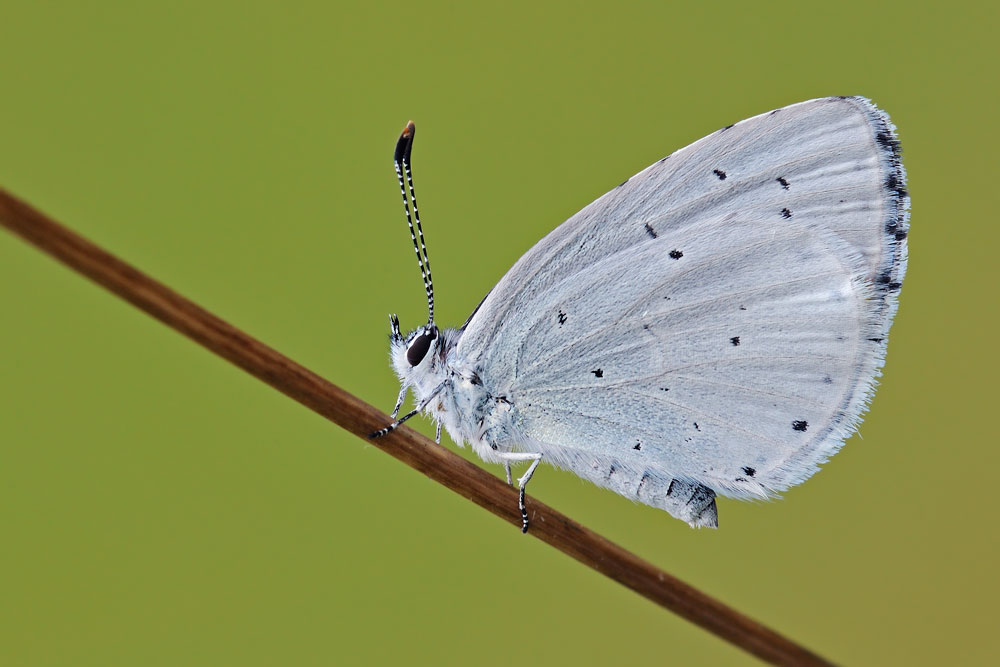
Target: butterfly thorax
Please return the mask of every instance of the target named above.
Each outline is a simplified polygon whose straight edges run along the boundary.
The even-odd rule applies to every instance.
[[[487,386],[475,365],[459,357],[456,349],[462,331],[455,329],[440,330],[435,327],[425,325],[403,337],[394,332],[391,338],[391,353],[392,363],[403,389],[411,389],[417,406],[424,405],[423,411],[444,427],[455,442],[462,446],[469,443],[483,460],[499,462],[496,452],[510,451],[517,437],[515,405],[507,396],[498,395]]]

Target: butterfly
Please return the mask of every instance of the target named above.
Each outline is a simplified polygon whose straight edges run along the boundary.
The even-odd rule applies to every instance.
[[[371,436],[381,437],[417,413],[426,413],[460,445],[469,444],[484,461],[503,465],[511,484],[511,464],[528,464],[518,483],[523,532],[530,526],[523,492],[540,462],[550,463],[629,498],[663,510],[695,527],[718,527],[716,497],[769,498],[809,478],[856,429],[870,401],[885,358],[887,339],[906,267],[909,201],[898,139],[889,117],[863,97],[830,97],[795,104],[730,125],[662,159],[602,196],[549,233],[514,264],[460,327],[440,329],[435,322],[433,282],[413,185],[411,154],[416,127],[410,121],[397,141],[394,162],[428,303],[428,322],[403,335],[396,315],[390,316],[390,361],[402,384],[390,425]],[[408,391],[414,391],[416,409],[398,418]]]

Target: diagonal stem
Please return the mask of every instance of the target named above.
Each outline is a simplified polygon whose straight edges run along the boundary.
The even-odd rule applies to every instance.
[[[385,414],[212,314],[0,189],[0,225],[186,336],[331,421],[517,527],[522,523],[517,507],[517,492],[498,478],[404,426],[373,442],[366,437],[391,421]],[[527,506],[532,520],[530,534],[636,592],[767,662],[786,665],[830,665],[825,659],[703,593],[540,502],[532,499]]]

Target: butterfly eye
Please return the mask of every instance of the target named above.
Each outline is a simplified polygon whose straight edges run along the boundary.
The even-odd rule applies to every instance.
[[[406,353],[406,357],[409,364],[414,367],[420,364],[426,355],[432,342],[436,336],[436,331],[432,329],[426,331],[415,338],[408,348]]]

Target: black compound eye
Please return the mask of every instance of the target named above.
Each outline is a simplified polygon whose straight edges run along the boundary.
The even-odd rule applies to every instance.
[[[412,366],[416,366],[420,364],[426,355],[432,342],[436,336],[435,330],[428,330],[414,339],[407,349],[406,356],[408,363]]]

